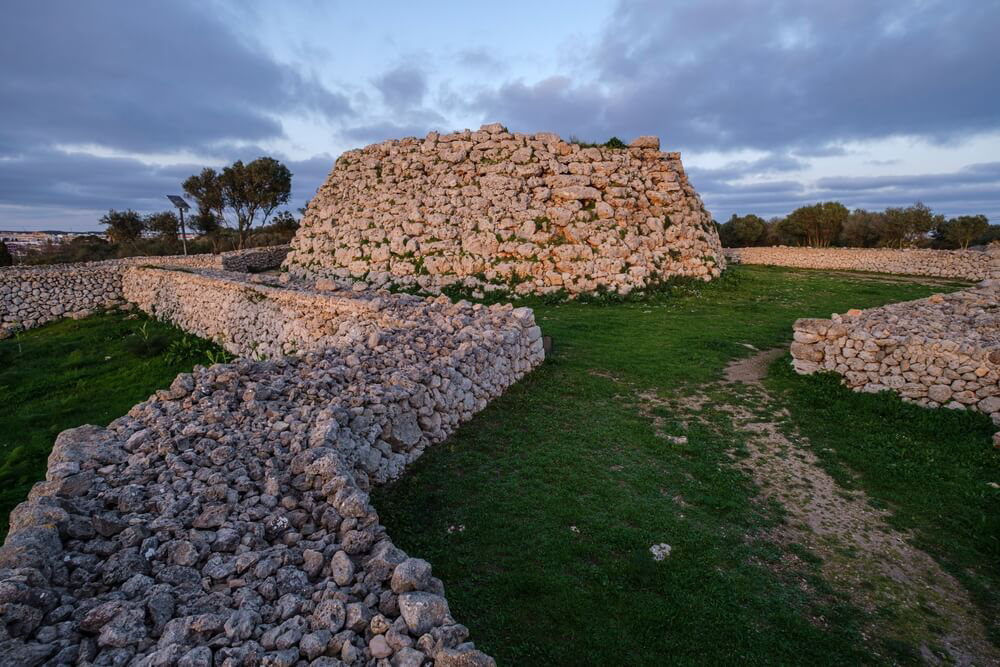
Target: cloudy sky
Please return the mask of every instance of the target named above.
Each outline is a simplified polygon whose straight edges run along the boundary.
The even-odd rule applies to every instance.
[[[693,183],[718,221],[735,213],[784,214],[804,203],[835,198],[852,207],[880,208],[923,201],[944,214],[984,213],[1000,224],[1000,50],[995,45],[1000,13],[998,0],[837,0],[704,0],[661,2],[433,2],[365,3],[312,0],[291,1],[10,0],[0,25],[0,229],[97,229],[96,219],[109,208],[164,209],[184,178],[203,167],[271,154],[288,164],[294,175],[293,205],[301,206],[317,189],[341,151],[384,139],[460,129],[498,120],[517,132],[552,131],[593,141],[657,134],[665,150],[681,150]]]

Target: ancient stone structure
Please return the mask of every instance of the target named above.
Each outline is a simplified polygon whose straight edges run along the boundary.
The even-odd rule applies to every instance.
[[[298,349],[298,354],[267,360],[242,359],[180,375],[172,384],[105,428],[86,426],[61,433],[50,456],[47,476],[12,513],[10,534],[0,552],[0,665],[72,664],[207,667],[214,665],[300,665],[487,666],[495,663],[467,640],[468,630],[455,621],[429,563],[405,554],[392,543],[367,497],[370,486],[396,477],[431,444],[442,439],[543,359],[541,335],[530,310],[473,305],[401,294],[338,292],[279,276],[249,276],[209,269],[131,267],[124,271],[123,294],[153,314],[204,335],[217,336],[234,352],[262,356]]]
[[[791,348],[795,370],[804,374],[825,370],[844,375],[844,384],[857,391],[874,392],[892,390],[904,398],[930,407],[967,408],[987,413],[1000,427],[1000,280],[993,279],[967,290],[835,316],[831,319],[799,319],[794,326],[794,341]]]
[[[660,153],[658,138],[642,137],[623,148],[577,145],[547,133],[528,135],[510,133],[498,123],[476,130],[389,141],[344,153],[309,206],[284,265],[295,275],[362,281],[370,285],[415,284],[432,291],[453,284],[487,290],[505,289],[520,294],[565,290],[570,293],[590,292],[603,288],[623,293],[680,275],[710,280],[726,266],[713,222],[687,178],[678,153]]]
[[[233,271],[259,271],[278,267],[288,251],[289,246],[273,246],[211,255],[143,257],[85,263],[31,267],[10,267],[0,269],[0,339],[14,330],[32,328],[63,317],[83,317],[99,309],[123,303],[122,276],[130,267],[149,265],[167,265],[192,269],[205,268]]]
[[[724,253],[730,263],[757,264],[827,270],[849,270],[897,274],[931,276],[973,281],[979,281],[990,278],[1000,278],[1000,245],[995,244],[984,251],[976,250],[957,251],[921,249],[851,248],[763,247],[727,248]]]

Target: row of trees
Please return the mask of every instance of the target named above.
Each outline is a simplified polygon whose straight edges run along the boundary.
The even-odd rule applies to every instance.
[[[154,256],[178,254],[182,251],[179,237],[149,224],[151,218],[163,225],[166,215],[175,215],[169,211],[159,214],[143,216],[133,211],[112,211],[101,219],[109,221],[109,235],[117,239],[112,241],[96,235],[77,236],[66,242],[47,244],[18,258],[18,264],[51,264],[93,261],[135,256]],[[250,240],[250,246],[264,246],[288,243],[298,227],[298,221],[289,213],[275,216],[270,224],[256,228]],[[187,241],[188,254],[212,253],[237,248],[240,242],[235,230],[220,228],[211,235],[202,235]],[[135,237],[136,218],[142,226],[140,234]]]
[[[287,210],[275,211],[288,203],[291,193],[291,172],[284,164],[270,157],[262,157],[247,163],[237,161],[219,171],[208,167],[184,180],[183,191],[195,202],[196,211],[185,218],[185,230],[198,236],[194,239],[188,237],[187,252],[194,254],[287,243],[295,233],[299,221]],[[182,249],[180,220],[174,211],[168,210],[144,215],[132,210],[111,210],[98,220],[106,229],[107,241],[96,235],[79,236],[66,243],[48,245],[22,259],[25,264],[41,264],[88,261],[133,256],[178,254]]]
[[[730,220],[718,227],[723,246],[731,247],[786,245],[822,247],[836,246],[859,247],[930,247],[950,249],[966,248],[1000,239],[1000,225],[991,225],[985,215],[960,216],[949,219],[919,202],[909,207],[890,207],[883,211],[849,210],[840,202],[823,202],[798,208],[786,217],[766,220],[752,214],[741,216],[733,215]]]
[[[112,209],[98,221],[107,228],[108,242],[134,254],[172,254],[181,248],[180,236],[181,228],[178,216],[172,211],[162,211],[144,216],[132,210],[119,211]],[[282,211],[272,219],[271,223],[255,228],[251,239],[251,228],[235,229],[220,224],[218,217],[200,212],[185,221],[190,230],[198,235],[197,239],[189,243],[189,252],[217,252],[229,249],[243,249],[255,245],[270,245],[288,242],[298,227],[298,222],[290,212]],[[155,247],[167,252],[141,252]]]

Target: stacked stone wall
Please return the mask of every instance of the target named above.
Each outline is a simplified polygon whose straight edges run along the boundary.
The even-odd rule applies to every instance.
[[[420,286],[429,290],[455,284],[487,290],[506,289],[522,294],[563,290],[576,293],[608,289],[624,293],[681,275],[709,280],[719,275],[725,264],[715,226],[684,172],[679,153],[661,153],[656,137],[643,137],[622,148],[577,145],[546,133],[531,135],[511,133],[497,123],[471,131],[389,141],[344,153],[308,207],[285,264],[294,275],[365,282],[376,287],[391,283]]]
[[[852,248],[755,247],[724,249],[728,261],[735,264],[756,264],[827,270],[846,270],[952,278],[976,282],[991,278],[1000,278],[1000,245],[995,244],[984,250],[968,250],[962,251],[918,249]]]
[[[14,330],[32,328],[63,317],[83,317],[97,310],[123,303],[122,276],[129,268],[143,265],[172,266],[194,269],[213,269],[235,271],[260,271],[280,266],[289,249],[287,245],[260,248],[210,255],[142,257],[84,263],[31,267],[11,267],[0,269],[0,339]]]
[[[986,413],[1000,427],[1000,280],[989,280],[972,289],[835,316],[831,319],[801,319],[795,322],[791,351],[796,372],[807,374],[820,371],[831,371],[843,375],[845,384],[856,391],[875,392],[891,390],[910,400],[926,406],[976,410]]]
[[[183,271],[133,267],[125,272],[125,294],[150,313],[200,332],[223,331],[235,351],[278,349],[304,335],[306,352],[270,360],[243,359],[180,375],[174,383],[105,428],[83,427],[61,433],[53,449],[46,477],[11,515],[11,530],[0,554],[0,662],[7,664],[307,664],[313,667],[344,665],[494,665],[468,641],[468,630],[454,619],[430,563],[407,555],[392,543],[367,497],[370,486],[396,477],[431,444],[440,440],[544,359],[541,337],[530,309],[475,305],[401,295],[324,292],[308,285],[203,270]]]

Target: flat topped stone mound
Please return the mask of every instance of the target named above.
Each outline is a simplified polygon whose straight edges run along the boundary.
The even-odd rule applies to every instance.
[[[658,137],[642,136],[627,145],[589,145],[565,141],[553,133],[516,134],[494,122],[478,130],[388,141],[344,153],[310,204],[283,266],[296,276],[363,280],[376,287],[388,284],[418,285],[431,291],[455,284],[486,290],[508,290],[518,294],[564,291],[576,293],[607,289],[625,293],[677,276],[713,279],[726,265],[713,221],[685,175],[679,153],[661,153]]]

